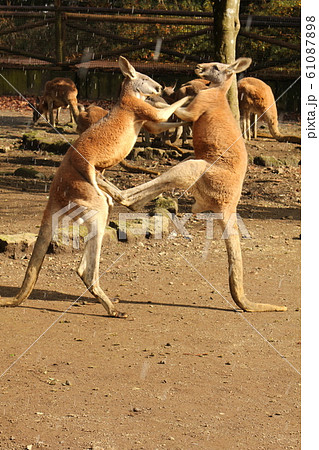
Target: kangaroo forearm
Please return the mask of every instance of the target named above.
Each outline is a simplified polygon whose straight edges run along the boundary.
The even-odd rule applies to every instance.
[[[149,132],[153,134],[159,134],[164,131],[166,131],[170,129],[178,128],[178,127],[186,124],[188,122],[163,122],[157,123],[151,122],[147,122],[143,124],[143,127]]]

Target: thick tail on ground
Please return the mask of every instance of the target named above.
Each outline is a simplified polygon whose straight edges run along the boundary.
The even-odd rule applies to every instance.
[[[12,306],[12,307],[20,305],[23,301],[27,299],[31,293],[34,287],[38,277],[44,258],[50,244],[52,235],[52,231],[51,226],[44,224],[40,227],[40,231],[36,242],[34,248],[25,276],[24,280],[20,289],[16,297],[10,298],[0,298],[0,306]]]

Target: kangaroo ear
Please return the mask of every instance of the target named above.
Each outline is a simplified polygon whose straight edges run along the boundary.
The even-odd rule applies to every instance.
[[[229,71],[233,73],[239,73],[244,71],[251,65],[252,61],[252,59],[250,58],[242,57],[240,58],[239,58],[233,63],[228,66],[227,71]]]
[[[121,56],[119,58],[119,66],[124,76],[129,78],[132,79],[136,78],[136,72],[134,68],[125,57]]]

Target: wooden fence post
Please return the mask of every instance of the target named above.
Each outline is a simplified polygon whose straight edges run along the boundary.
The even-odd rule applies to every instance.
[[[56,64],[60,64],[64,62],[64,39],[63,24],[63,20],[62,13],[60,9],[61,5],[61,0],[56,0],[54,1],[55,9],[55,38],[56,60]]]

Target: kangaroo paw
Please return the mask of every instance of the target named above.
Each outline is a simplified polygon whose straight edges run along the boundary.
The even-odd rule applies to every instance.
[[[97,176],[96,180],[98,185],[100,189],[108,194],[117,202],[121,204],[122,204],[125,199],[121,192],[121,190],[119,189],[112,183],[108,180],[107,179],[103,179],[101,176]]]

